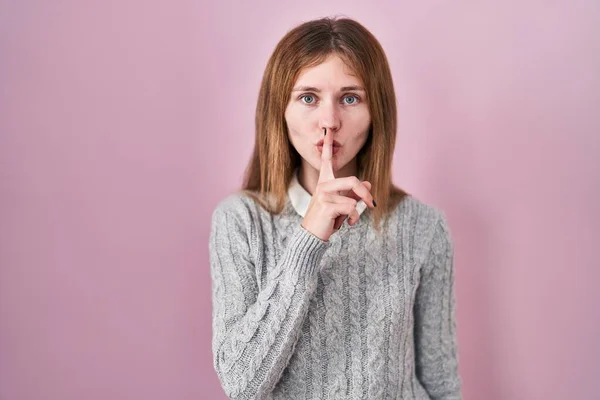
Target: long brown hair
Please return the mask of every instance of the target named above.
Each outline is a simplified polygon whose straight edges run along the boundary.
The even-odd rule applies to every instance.
[[[346,18],[324,18],[303,23],[290,31],[280,40],[269,60],[262,79],[256,111],[255,126],[256,131],[253,155],[246,170],[242,189],[272,214],[279,214],[284,207],[288,186],[301,161],[300,156],[290,142],[284,114],[295,82],[302,69],[320,64],[332,53],[337,54],[362,81],[365,87],[371,120],[371,128],[367,141],[357,155],[358,177],[371,183],[373,196],[377,201],[378,206],[372,210],[377,230],[382,218],[395,207],[407,193],[392,184],[391,169],[397,126],[396,100],[392,78],[387,58],[378,40],[363,26],[354,20]]]

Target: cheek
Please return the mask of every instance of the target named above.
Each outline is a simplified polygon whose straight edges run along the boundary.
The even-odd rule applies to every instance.
[[[290,137],[302,138],[308,130],[309,122],[304,113],[297,109],[292,107],[286,110],[285,117]]]
[[[349,119],[345,122],[354,127],[353,131],[355,132],[354,137],[356,141],[366,140],[370,127],[371,123],[371,119],[368,110],[360,110],[362,111],[351,115],[349,115]]]

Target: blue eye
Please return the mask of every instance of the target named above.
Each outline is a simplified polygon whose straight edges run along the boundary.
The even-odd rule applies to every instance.
[[[357,96],[353,95],[348,96],[344,97],[344,103],[348,105],[352,105],[356,103],[358,100]],[[352,99],[352,101],[350,102],[345,101],[348,99]]]
[[[306,104],[313,104],[314,102],[314,96],[310,95],[303,95],[299,98]],[[307,98],[311,99],[311,101],[305,101],[303,100]]]

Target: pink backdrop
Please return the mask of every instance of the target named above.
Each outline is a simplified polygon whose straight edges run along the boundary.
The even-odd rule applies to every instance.
[[[598,249],[600,220],[600,11],[596,1],[549,2],[513,1],[482,3],[391,1],[374,4],[362,1],[247,2],[53,1],[19,0],[0,4],[0,400],[148,399],[224,399],[212,367],[210,281],[207,249],[210,215],[217,202],[238,186],[253,143],[253,113],[262,71],[278,39],[295,24],[324,15],[342,14],[359,19],[380,39],[390,58],[399,102],[400,124],[395,163],[395,182],[446,212],[455,238],[461,375],[467,399],[592,399],[600,389],[600,310]]]

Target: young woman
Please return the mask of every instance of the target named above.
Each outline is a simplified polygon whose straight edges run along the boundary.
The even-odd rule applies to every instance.
[[[291,30],[277,45],[267,65],[260,90],[256,114],[256,138],[254,152],[246,173],[243,189],[221,201],[213,213],[210,242],[213,307],[213,343],[214,366],[227,396],[236,399],[459,399],[461,382],[458,372],[452,242],[444,214],[392,185],[391,168],[397,125],[396,101],[389,65],[381,45],[367,29],[352,19],[324,19],[307,22]]]

